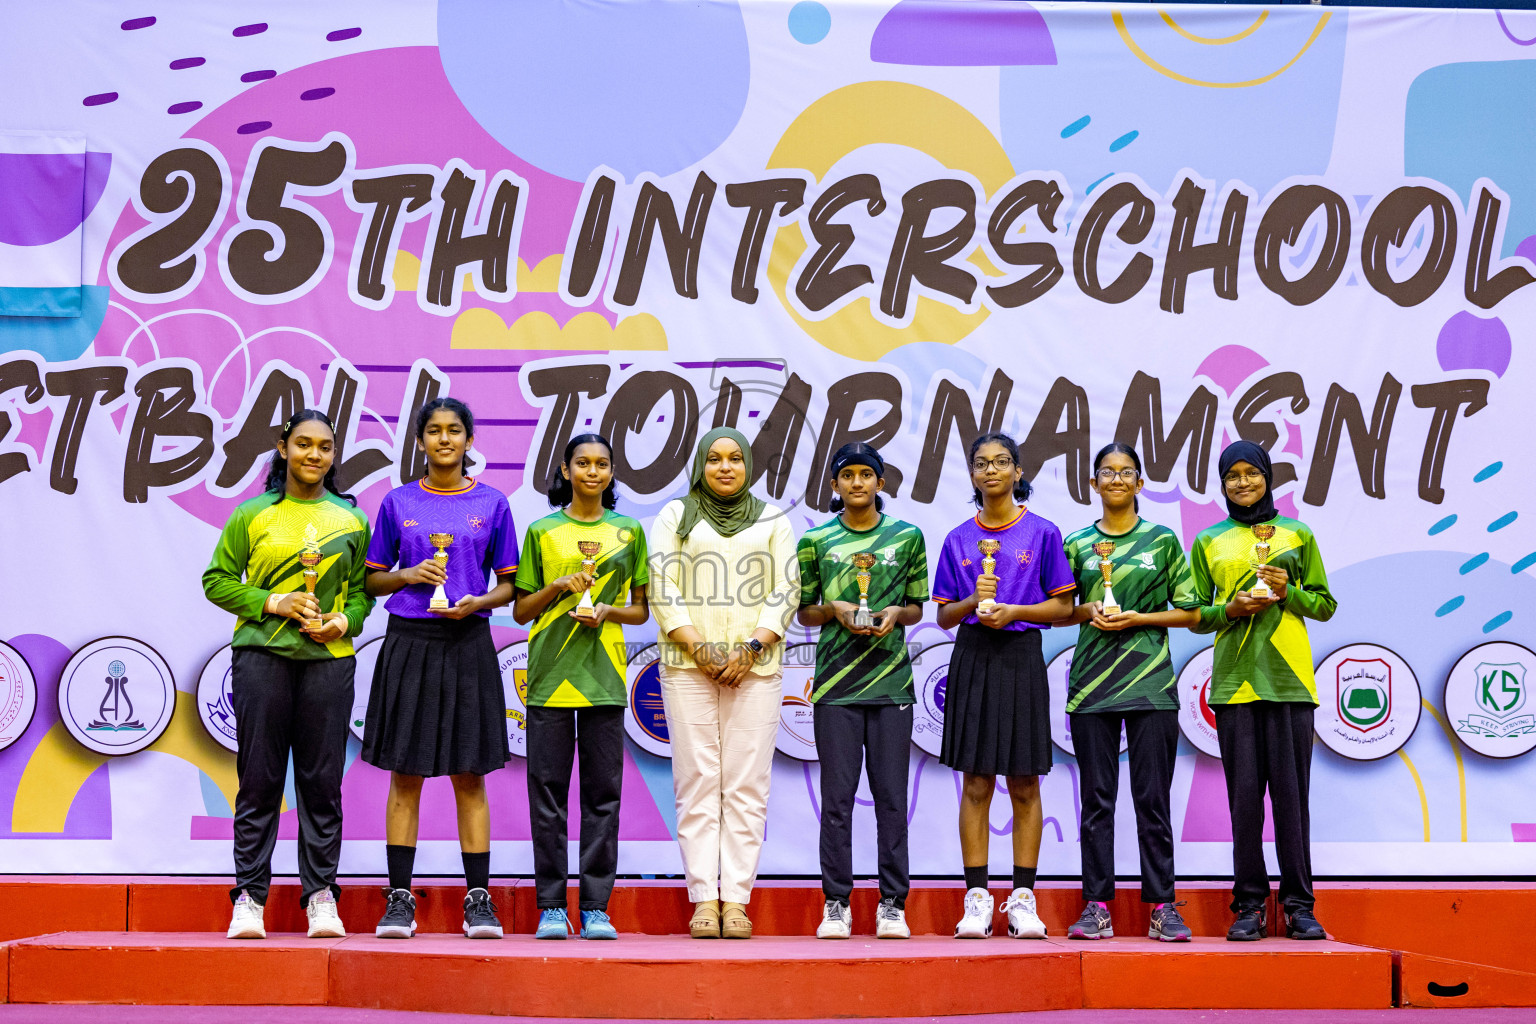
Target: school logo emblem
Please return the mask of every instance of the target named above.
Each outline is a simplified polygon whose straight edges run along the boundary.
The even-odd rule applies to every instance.
[[[945,641],[925,647],[911,659],[916,695],[912,740],[926,754],[936,757],[942,754],[942,734],[946,701],[947,677],[953,642]]]
[[[1313,724],[1318,738],[1334,752],[1354,760],[1376,760],[1397,752],[1406,744],[1418,725],[1422,704],[1420,686],[1411,668],[1393,650],[1373,644],[1352,644],[1330,653],[1319,664],[1317,672],[1320,705]]]
[[[74,654],[61,674],[58,695],[60,717],[70,734],[87,749],[110,757],[132,754],[149,747],[164,733],[175,710],[176,694],[173,675],[165,661],[154,649],[140,641],[125,637],[105,637],[89,643]]]
[[[1214,662],[1214,647],[1206,647],[1194,655],[1180,671],[1175,684],[1179,702],[1179,724],[1184,735],[1197,750],[1212,757],[1221,758],[1215,716],[1209,702]]]
[[[485,520],[483,516],[479,514],[468,514],[466,518],[468,525],[474,530],[480,530],[484,525]]]
[[[0,642],[0,751],[10,746],[25,734],[35,715],[37,703],[37,688],[34,674],[21,654],[9,645]]]
[[[670,738],[660,680],[660,653],[657,644],[649,644],[630,659],[627,670],[629,699],[625,715],[625,729],[630,738],[643,750],[660,757],[670,757]]]
[[[528,645],[526,641],[518,641],[499,650],[497,654],[503,690],[508,745],[511,753],[517,756],[526,758],[527,740],[526,714],[528,686]]]
[[[219,745],[232,752],[237,752],[236,721],[232,706],[232,645],[225,645],[208,660],[199,676],[196,694],[199,716],[206,731]]]
[[[787,756],[803,761],[818,760],[814,732],[814,706],[811,700],[814,689],[814,667],[815,643],[787,645],[783,653],[783,685],[784,695],[781,701],[780,720],[775,742],[776,749]]]
[[[1140,568],[1151,570],[1156,569],[1155,558],[1155,552],[1147,551],[1139,554],[1140,564]]]
[[[1031,563],[1032,551],[1028,549],[1018,552],[1017,560],[1021,566],[1027,566]]]
[[[361,742],[365,739],[366,717],[377,660],[382,646],[383,638],[377,637],[355,647],[354,698],[351,714],[348,723],[350,732]]]
[[[1505,758],[1519,756],[1536,747],[1536,708],[1530,700],[1532,666],[1536,666],[1536,654],[1521,645],[1507,642],[1492,642],[1473,648],[1456,663],[1447,680],[1444,699],[1446,712],[1459,739],[1472,750],[1490,757]]]

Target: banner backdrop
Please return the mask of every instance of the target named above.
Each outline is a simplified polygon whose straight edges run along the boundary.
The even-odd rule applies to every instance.
[[[1338,8],[740,0],[383,0],[256,4],[62,2],[0,9],[0,314],[0,351],[0,539],[9,567],[0,607],[0,870],[220,873],[228,869],[235,773],[227,673],[231,618],[204,601],[198,581],[226,516],[260,486],[276,425],[301,404],[327,408],[339,426],[342,480],[371,515],[387,490],[422,473],[409,422],[423,399],[451,393],[474,407],[481,478],[508,492],[519,529],[549,509],[541,493],[569,435],[596,428],[613,438],[624,511],[648,522],[683,486],[700,430],[735,423],[754,439],[759,491],[803,529],[826,517],[828,453],[856,438],[886,452],[888,510],[923,527],[931,550],[971,512],[964,446],[981,428],[1019,437],[1038,512],[1069,532],[1098,515],[1087,482],[1093,452],[1113,438],[1135,442],[1147,468],[1142,513],[1190,539],[1222,515],[1214,455],[1239,436],[1273,451],[1280,508],[1315,529],[1340,606],[1331,622],[1309,624],[1321,698],[1311,794],[1315,868],[1320,875],[1536,875],[1536,597],[1531,408],[1536,389],[1536,14]],[[1173,797],[1180,874],[1229,874],[1229,813],[1208,710],[1209,639],[1173,631],[1187,713]],[[632,630],[634,693],[623,808],[621,871],[680,871],[650,626]],[[957,874],[957,778],[934,759],[949,647],[931,612],[912,634],[922,688],[911,772],[914,874]],[[816,874],[817,785],[805,647],[792,650],[762,871]],[[381,872],[386,775],[355,760],[346,774],[343,872]],[[1057,764],[1044,782],[1046,875],[1078,872],[1076,770],[1060,713]],[[495,871],[531,869],[523,761],[491,776]],[[421,870],[458,872],[450,787],[437,780],[423,802]],[[514,748],[521,743],[522,631],[497,616]],[[1122,799],[1118,868],[1136,874],[1134,817]],[[1009,864],[1007,799],[993,805],[994,868]],[[873,872],[873,813],[859,805],[856,864]],[[1073,630],[1051,630],[1047,658],[1071,649]],[[373,650],[361,650],[359,704]]]

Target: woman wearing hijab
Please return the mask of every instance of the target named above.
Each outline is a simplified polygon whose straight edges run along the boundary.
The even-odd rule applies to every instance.
[[[1232,823],[1234,870],[1232,910],[1237,916],[1226,937],[1234,941],[1258,940],[1265,934],[1269,878],[1262,854],[1265,788],[1273,809],[1276,850],[1281,872],[1279,895],[1290,939],[1323,939],[1327,934],[1315,918],[1310,859],[1309,785],[1314,712],[1318,701],[1305,617],[1327,622],[1337,608],[1313,533],[1306,525],[1277,513],[1273,499],[1271,462],[1266,451],[1256,443],[1238,440],[1223,451],[1218,465],[1229,517],[1199,533],[1192,546],[1191,565],[1195,594],[1201,606],[1196,632],[1217,633],[1209,702],[1215,714]]]
[[[654,521],[651,536],[652,607],[658,624],[663,698],[671,740],[678,837],[694,911],[689,930],[695,938],[749,938],[752,926],[745,909],[755,879],[766,822],[766,805],[781,702],[781,650],[789,619],[795,613],[800,589],[795,540],[782,511],[749,493],[753,472],[751,447],[744,436],[732,428],[716,428],[700,439],[686,496],[668,503]]]

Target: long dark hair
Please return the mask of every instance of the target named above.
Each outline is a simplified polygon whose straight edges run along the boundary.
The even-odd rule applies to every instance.
[[[861,455],[868,455],[883,463],[877,449],[863,442],[849,442],[840,447],[829,462],[833,470],[831,475],[834,485],[840,470],[836,469],[846,456]],[[835,491],[829,503],[829,512],[837,514],[844,510],[845,504]],[[875,499],[875,510],[882,513],[884,506],[884,497],[877,492]],[[874,470],[878,478],[884,478],[883,470]],[[854,464],[865,465],[861,461]]]
[[[560,467],[555,467],[547,493],[549,504],[561,508],[567,507],[573,499],[573,486],[569,478],[562,474]],[[584,433],[572,437],[566,446],[561,461],[561,466],[568,467],[574,451],[580,446],[586,444],[601,444],[608,452],[611,465],[613,457],[613,450],[608,438],[596,433]],[[617,501],[615,480],[611,476],[609,484],[601,496],[602,507],[611,511],[616,508]]]
[[[275,503],[280,502],[285,498],[288,473],[287,459],[274,450],[264,488],[265,492],[275,492],[278,496]],[[322,422],[335,434],[334,426],[328,416],[320,410],[307,408],[296,412],[283,426],[281,441],[286,445],[294,429],[302,423],[313,420]],[[324,477],[323,484],[325,489],[355,506],[357,501],[354,496],[341,491],[336,481],[337,463],[333,457],[332,465]]]
[[[1017,444],[1010,435],[1000,432],[989,432],[980,435],[972,441],[968,451],[967,468],[968,473],[980,448],[985,444],[994,443],[1001,445],[1006,449],[1016,467],[1020,465],[1020,454]],[[1027,500],[1032,492],[1031,483],[1021,475],[1013,486],[1013,498],[1020,502]],[[973,502],[979,509],[983,504],[983,496],[980,490],[973,487]]]
[[[415,435],[418,441],[424,441],[424,432],[434,412],[445,409],[458,417],[464,427],[467,439],[472,440],[474,436],[474,417],[468,406],[459,399],[445,396],[432,399],[424,404],[417,413],[415,425]],[[467,448],[461,462],[461,474],[468,476],[470,465],[469,454]]]
[[[1093,465],[1093,471],[1096,476],[1103,461],[1110,454],[1118,453],[1128,456],[1132,462],[1139,477],[1142,473],[1142,465],[1139,456],[1134,447],[1126,443],[1118,441],[1113,441],[1102,448],[1095,457]],[[1139,499],[1133,495],[1133,511],[1139,512]]]

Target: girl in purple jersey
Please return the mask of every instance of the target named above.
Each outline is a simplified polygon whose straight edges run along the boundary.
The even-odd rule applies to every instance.
[[[991,935],[994,905],[987,888],[990,807],[997,775],[1006,776],[1013,814],[1013,891],[1004,906],[1011,937],[1044,938],[1045,929],[1037,914],[1033,889],[1043,824],[1038,778],[1052,768],[1048,689],[1039,631],[1070,613],[1075,583],[1058,528],[1023,506],[1032,489],[1023,476],[1016,443],[1005,433],[987,433],[972,442],[969,453],[973,498],[980,512],[948,533],[939,556],[933,590],[940,628],[957,630],[946,686],[941,762],[965,774],[958,822],[966,883],[965,912],[955,931],[958,938],[983,938]],[[986,572],[987,557],[996,563]]]
[[[490,609],[510,602],[518,556],[516,534],[505,494],[464,474],[474,431],[472,412],[461,401],[444,397],[426,403],[416,417],[417,447],[427,456],[427,476],[392,490],[383,501],[367,556],[367,594],[388,597],[389,625],[377,660],[367,712],[362,759],[392,773],[386,813],[387,907],[375,931],[380,938],[409,938],[417,930],[411,889],[423,778],[452,777],[467,888],[463,929],[469,938],[501,938],[502,928],[489,895],[489,813],[483,776],[503,766],[509,756],[502,681],[489,623]],[[433,535],[451,535],[446,566],[436,562]],[[437,586],[444,589],[447,607],[431,607]],[[489,575],[498,581],[487,589]]]

